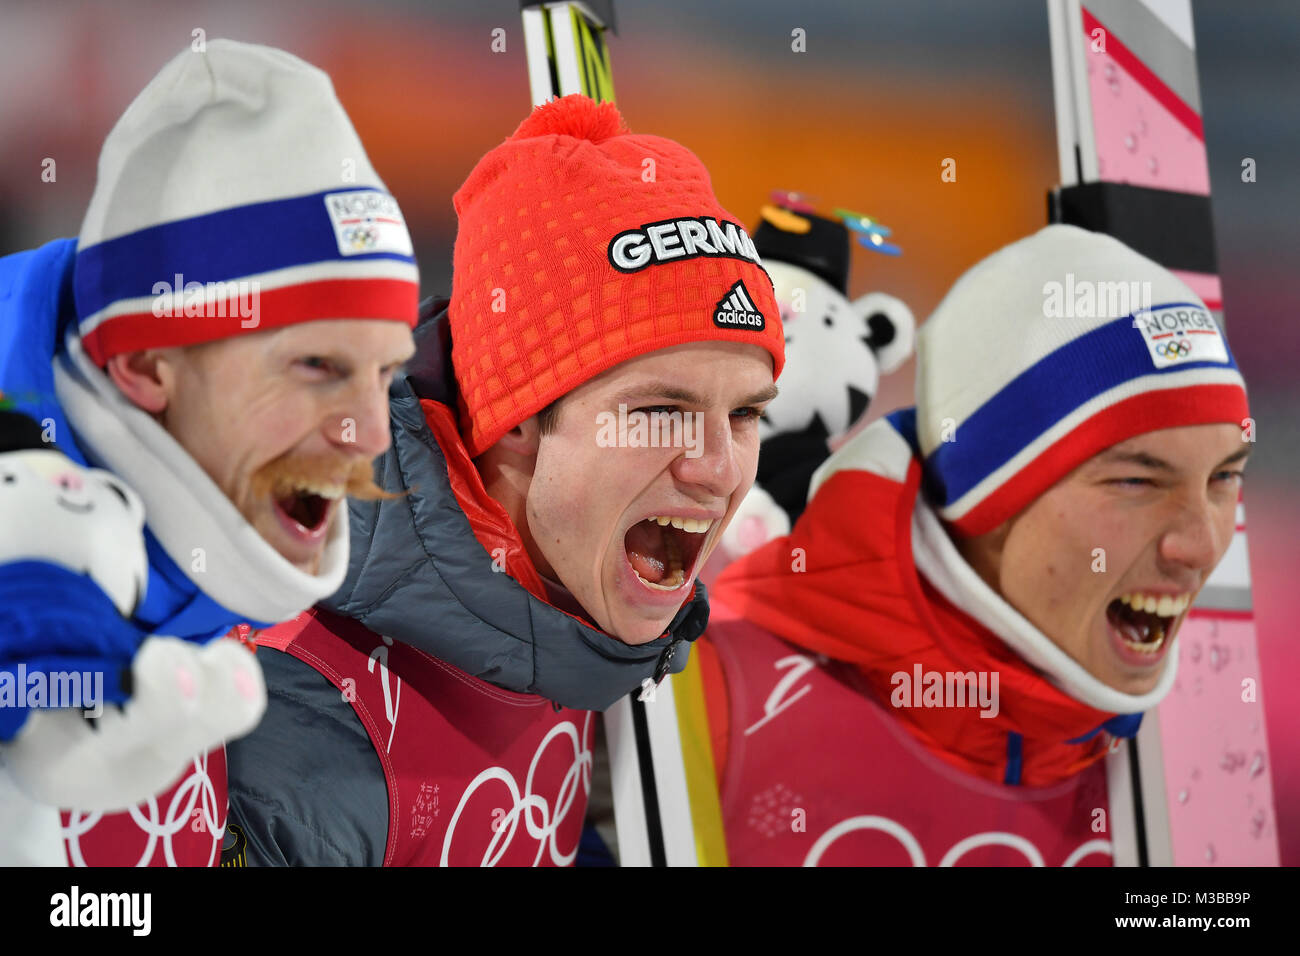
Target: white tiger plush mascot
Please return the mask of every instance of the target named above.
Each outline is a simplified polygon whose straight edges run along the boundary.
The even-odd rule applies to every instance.
[[[850,241],[849,229],[843,223],[806,212],[767,207],[753,238],[773,283],[785,331],[786,359],[778,397],[770,403],[759,423],[761,447],[756,483],[724,534],[721,546],[732,560],[787,532],[804,508],[811,473],[830,455],[830,443],[848,432],[864,416],[883,375],[897,370],[913,352],[915,328],[913,313],[903,301],[882,292],[871,291],[851,301],[847,294]]]

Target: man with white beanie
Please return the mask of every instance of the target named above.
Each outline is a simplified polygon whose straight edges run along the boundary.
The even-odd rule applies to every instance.
[[[112,682],[129,692],[133,650],[166,637],[188,641],[195,656],[237,652],[243,690],[257,699],[251,722],[246,703],[211,701],[216,712],[229,705],[230,719],[213,718],[205,748],[249,729],[266,704],[256,660],[234,642],[203,647],[242,621],[258,628],[291,618],[339,588],[349,564],[345,495],[376,497],[370,462],[389,445],[387,387],[413,349],[411,331],[417,318],[418,274],[402,213],[371,164],[326,75],[290,53],[219,39],[168,63],[128,108],[106,139],[81,235],[0,259],[0,386],[13,410],[30,416],[74,463],[105,469],[138,494],[144,506],[148,580],[128,617],[139,638],[125,652],[93,627],[59,653],[99,660]],[[0,765],[8,747],[80,730],[78,710],[34,711],[21,721],[0,721]],[[110,788],[116,809],[157,794],[182,771],[193,750],[179,754],[167,780],[124,759]],[[124,751],[167,755],[186,735],[136,724]],[[24,648],[0,633],[0,671],[23,663]],[[206,863],[221,835],[219,822],[200,837],[195,857]],[[41,792],[83,792],[82,781],[45,781]],[[106,862],[134,863],[106,851]],[[42,595],[28,595],[38,615]]]
[[[960,278],[918,334],[917,405],[876,422],[839,450],[814,476],[807,510],[791,533],[726,569],[713,588],[716,615],[700,651],[729,857],[734,864],[1110,864],[1103,757],[1116,737],[1129,737],[1174,685],[1177,629],[1233,537],[1243,466],[1253,439],[1244,383],[1213,315],[1183,281],[1112,238],[1056,224],[991,255]]]

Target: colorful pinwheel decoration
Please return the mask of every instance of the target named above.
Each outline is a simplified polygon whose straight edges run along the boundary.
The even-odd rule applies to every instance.
[[[816,197],[800,192],[785,190],[775,190],[770,193],[771,203],[762,207],[761,214],[762,218],[783,231],[798,234],[807,233],[812,225],[800,213],[816,215]],[[884,240],[891,235],[891,229],[869,215],[842,208],[836,208],[833,213],[850,231],[862,246],[873,251],[892,256],[902,255],[901,246]]]
[[[893,243],[886,242],[885,238],[891,235],[891,230],[873,218],[864,214],[837,207],[834,212],[856,237],[861,245],[874,251],[893,256],[901,255],[901,247]]]

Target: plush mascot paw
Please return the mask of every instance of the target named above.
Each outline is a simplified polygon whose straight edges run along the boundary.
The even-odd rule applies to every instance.
[[[786,512],[767,491],[755,483],[742,501],[721,539],[722,549],[729,559],[736,560],[772,540],[790,533],[791,523]]]
[[[75,709],[33,711],[14,742],[1,748],[4,762],[18,787],[37,802],[56,807],[106,811],[124,810],[167,789],[196,754],[207,752],[222,742],[246,734],[256,726],[266,708],[266,687],[258,661],[238,642],[221,639],[202,646],[167,636],[146,638],[132,664],[134,694],[122,707],[109,707],[92,719]]]

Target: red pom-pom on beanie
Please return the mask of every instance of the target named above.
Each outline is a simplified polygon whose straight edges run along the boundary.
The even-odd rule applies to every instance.
[[[563,135],[599,144],[615,136],[629,134],[626,123],[614,104],[602,101],[598,102],[579,94],[572,94],[536,107],[509,138],[517,140],[548,135]]]

